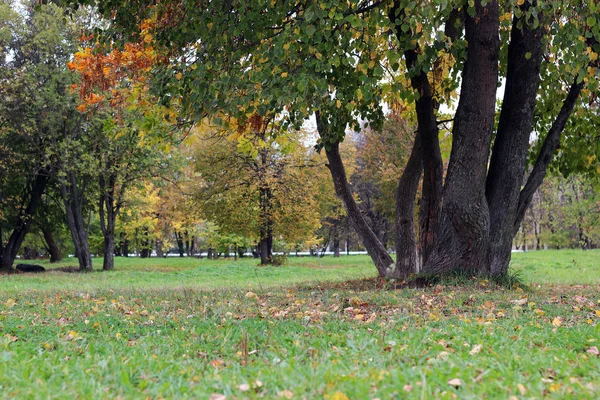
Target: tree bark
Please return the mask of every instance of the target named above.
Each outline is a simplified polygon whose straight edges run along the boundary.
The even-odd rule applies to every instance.
[[[454,120],[452,149],[444,189],[442,211],[433,248],[429,258],[423,269],[423,273],[434,274],[446,273],[456,269],[477,273],[486,262],[489,232],[489,213],[487,201],[485,197],[485,183],[491,138],[494,125],[495,99],[498,78],[499,36],[499,10],[497,0],[493,0],[482,6],[482,0],[477,0],[475,4],[475,16],[467,15],[465,23],[466,39],[468,43],[467,57],[463,71],[460,99]]]
[[[60,183],[62,196],[65,207],[67,222],[71,235],[75,249],[75,254],[79,263],[79,271],[84,272],[92,270],[92,261],[90,252],[87,232],[85,228],[85,223],[83,215],[83,205],[84,197],[79,189],[73,172],[69,171],[65,173],[68,182],[63,181]]]
[[[31,189],[29,192],[29,199],[26,206],[21,211],[18,216],[12,232],[5,247],[2,243],[0,240],[0,270],[11,270],[15,259],[25,237],[29,231],[36,210],[40,204],[42,199],[42,195],[47,185],[49,179],[47,175],[47,171],[43,170],[38,173],[32,183]]]
[[[116,180],[116,176],[109,176],[108,180],[102,175],[100,175],[99,182],[100,189],[102,193],[100,198],[99,209],[100,225],[104,240],[103,253],[103,270],[107,271],[114,269],[115,243],[115,239],[116,219],[121,206],[120,201],[115,199]]]
[[[262,185],[259,189],[260,221],[260,242],[259,244],[261,261],[261,265],[271,264],[273,260],[272,256],[273,234],[272,195],[271,189],[269,187],[266,183],[262,183]],[[266,167],[266,155],[262,153],[262,165]]]
[[[184,257],[185,253],[184,244],[183,235],[181,232],[177,231],[176,234],[176,239],[178,247],[179,255],[180,257]]]
[[[531,21],[525,21],[525,14],[531,4],[527,3],[521,6],[523,18],[514,17],[508,54],[506,85],[499,122],[486,183],[486,195],[490,212],[490,234],[489,267],[487,273],[493,276],[503,275],[507,272],[512,250],[513,234],[520,189],[523,181],[529,148],[529,140],[532,128],[535,105],[540,76],[540,68],[543,55],[542,39],[543,31],[541,25],[534,29]],[[517,27],[520,20],[523,26]]]
[[[423,169],[423,154],[421,146],[421,138],[419,133],[417,133],[411,154],[402,175],[399,180],[396,192],[396,214],[395,218],[396,236],[396,267],[394,272],[390,276],[394,278],[404,278],[413,273],[418,273],[419,267],[418,252],[415,231],[414,211],[415,199]]]
[[[42,232],[45,241],[47,245],[50,258],[50,262],[53,263],[58,262],[62,260],[62,255],[60,249],[57,244],[54,238],[52,231],[45,226],[39,227]]]
[[[408,35],[401,30],[402,24],[402,18],[406,14],[397,0],[390,9],[389,17],[395,28],[396,37],[401,46],[410,46],[404,50],[407,69],[407,75],[410,79],[412,88],[419,94],[415,107],[417,117],[420,146],[422,152],[421,161],[423,165],[423,177],[422,198],[420,212],[419,246],[423,263],[427,262],[433,245],[438,224],[443,190],[443,165],[439,142],[439,131],[435,113],[436,107],[427,72],[419,69],[418,58],[420,51],[418,44],[412,45],[414,37],[410,31]],[[401,206],[404,210],[414,206],[407,204],[410,202],[414,203],[414,197],[397,197],[396,201],[402,201],[407,203]],[[411,246],[413,240],[404,235],[407,241],[402,247]],[[405,271],[418,269],[416,264],[412,267],[402,266]],[[407,184],[413,184],[413,178],[408,178]],[[412,196],[411,188],[407,188]],[[459,14],[454,13],[456,19]],[[411,174],[417,173],[411,170]],[[397,268],[401,266],[397,264]]]
[[[534,194],[542,183],[545,177],[547,169],[555,152],[558,148],[560,143],[560,138],[568,119],[572,113],[582,89],[584,85],[584,80],[578,83],[575,77],[575,82],[572,84],[560,110],[543,142],[542,147],[537,157],[532,171],[519,195],[519,199],[513,227],[513,237],[517,233]]]
[[[350,187],[339,151],[339,143],[335,142],[328,150],[326,147],[326,155],[329,163],[328,167],[332,176],[335,189],[337,196],[342,200],[352,225],[374,263],[380,276],[385,277],[388,273],[394,269],[394,261],[380,241],[366,222],[354,198]],[[328,132],[327,122],[323,119],[319,112],[316,113],[317,124],[317,128],[321,137],[327,139],[329,135]]]

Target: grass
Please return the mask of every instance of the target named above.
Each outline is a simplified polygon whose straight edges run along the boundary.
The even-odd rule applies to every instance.
[[[600,345],[600,252],[550,251],[514,255],[514,268],[532,288],[509,290],[484,280],[473,280],[457,286],[436,285],[425,289],[382,290],[367,257],[290,259],[289,266],[276,268],[256,267],[255,261],[173,259],[161,260],[119,259],[116,272],[79,275],[62,273],[26,274],[0,277],[0,384],[3,397],[30,398],[208,398],[304,398],[352,399],[383,398],[591,398],[600,397],[600,359],[593,351]]]

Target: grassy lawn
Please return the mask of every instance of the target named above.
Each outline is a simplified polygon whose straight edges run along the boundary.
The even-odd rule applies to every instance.
[[[529,286],[508,291],[484,280],[474,280],[459,286],[438,285],[424,289],[382,290],[374,277],[374,269],[366,257],[354,256],[337,259],[291,258],[285,267],[256,267],[256,260],[118,259],[116,272],[79,275],[57,272],[0,276],[0,389],[3,397],[30,398],[222,398],[325,398],[329,399],[408,398],[600,398],[600,324],[600,251],[548,251],[514,254],[513,268]],[[68,260],[64,265],[73,266],[76,260]]]

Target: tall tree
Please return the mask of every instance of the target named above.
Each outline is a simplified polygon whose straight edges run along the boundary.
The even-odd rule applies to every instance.
[[[389,255],[362,215],[354,199],[338,149],[348,127],[360,129],[359,119],[368,120],[373,127],[381,126],[383,100],[403,98],[415,102],[424,177],[424,236],[420,242],[426,248],[423,272],[444,273],[454,269],[497,276],[506,273],[510,256],[511,240],[558,147],[564,128],[582,95],[587,98],[596,90],[600,31],[597,2],[562,2],[478,0],[451,4],[445,0],[417,3],[405,0],[387,1],[362,0],[317,2],[280,1],[226,2],[137,1],[124,6],[122,1],[114,0],[100,3],[100,11],[113,17],[113,27],[134,37],[139,34],[139,21],[150,20],[158,43],[170,57],[170,64],[156,73],[156,87],[165,100],[181,98],[183,109],[198,119],[216,112],[241,120],[274,113],[289,124],[297,124],[315,114],[322,148],[326,152],[336,191],[344,203],[350,219],[382,276],[418,270],[411,260],[406,268],[397,272]],[[438,103],[448,101],[459,86],[460,95],[452,125],[452,149],[447,172],[444,178],[438,139]],[[523,187],[530,137],[534,127],[541,143],[532,171]],[[503,78],[506,88],[499,118],[496,125],[496,89]],[[399,202],[414,202],[413,198],[399,196]],[[406,74],[400,74],[402,57]]]

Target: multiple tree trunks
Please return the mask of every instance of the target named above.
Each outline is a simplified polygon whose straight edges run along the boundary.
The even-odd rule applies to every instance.
[[[47,249],[50,256],[50,262],[53,263],[58,262],[62,260],[62,255],[60,249],[57,244],[54,238],[52,231],[45,226],[40,227],[45,241],[47,245]]]
[[[46,170],[40,170],[33,180],[27,204],[18,215],[18,219],[6,245],[2,247],[2,243],[0,240],[0,270],[11,270],[13,266],[14,261],[26,235],[29,232],[33,218],[38,207],[41,203],[43,193],[49,180],[48,174]]]
[[[92,260],[89,245],[87,231],[84,221],[83,212],[83,205],[84,197],[79,188],[73,172],[67,172],[66,176],[67,182],[61,182],[61,192],[65,208],[67,220],[67,224],[70,230],[75,250],[75,254],[79,263],[79,270],[83,272],[92,270]]]
[[[399,43],[407,48],[404,53],[411,85],[419,95],[415,105],[418,124],[418,132],[413,150],[397,188],[396,201],[397,262],[394,271],[385,268],[391,260],[358,211],[346,179],[337,143],[326,149],[336,192],[343,201],[353,226],[382,276],[403,277],[418,271],[429,274],[443,274],[454,270],[493,276],[507,274],[513,239],[535,192],[541,183],[554,153],[558,147],[561,134],[583,87],[583,82],[573,83],[559,113],[545,139],[532,172],[522,189],[543,56],[543,16],[539,16],[541,24],[526,19],[528,9],[536,4],[521,4],[522,22],[515,15],[508,52],[506,86],[496,137],[490,154],[494,125],[500,42],[499,33],[499,7],[497,1],[486,2],[476,1],[474,16],[454,10],[450,15],[447,33],[452,41],[460,35],[455,22],[463,23],[468,44],[466,61],[463,69],[459,103],[454,120],[452,149],[445,182],[440,152],[435,107],[427,74],[414,69],[420,49],[409,42],[400,29],[404,15],[398,2],[392,6],[389,16],[395,26]],[[423,170],[423,179],[419,241],[415,241],[414,204],[418,183]],[[317,114],[317,127],[322,138],[328,139],[327,123]]]
[[[529,140],[532,129],[534,112],[539,84],[540,69],[543,55],[542,38],[543,33],[542,24],[535,28],[531,28],[532,24],[524,23],[522,29],[517,28],[516,16],[511,33],[511,39],[508,49],[507,77],[503,102],[486,183],[486,197],[489,205],[490,219],[489,258],[489,269],[485,272],[492,276],[505,274],[510,260],[519,195],[524,176],[527,156],[529,149]],[[531,4],[527,2],[523,7],[524,14]]]
[[[403,173],[399,180],[396,193],[396,214],[395,218],[396,236],[396,269],[390,276],[396,278],[409,276],[412,273],[418,272],[419,258],[417,244],[414,231],[415,225],[414,217],[415,213],[414,209],[416,196],[423,169],[423,160],[421,140],[421,136],[419,132],[415,138],[415,142],[409,158]]]
[[[328,167],[332,176],[335,190],[337,195],[343,203],[346,209],[348,216],[355,231],[362,241],[369,255],[373,261],[378,271],[379,275],[385,277],[394,269],[394,261],[387,251],[385,247],[372,230],[361,213],[359,208],[353,195],[352,190],[348,181],[339,150],[339,143],[337,142],[330,145],[330,147],[325,149],[328,162]],[[329,135],[329,130],[328,123],[318,111],[316,115],[318,133],[324,139],[328,139]]]

